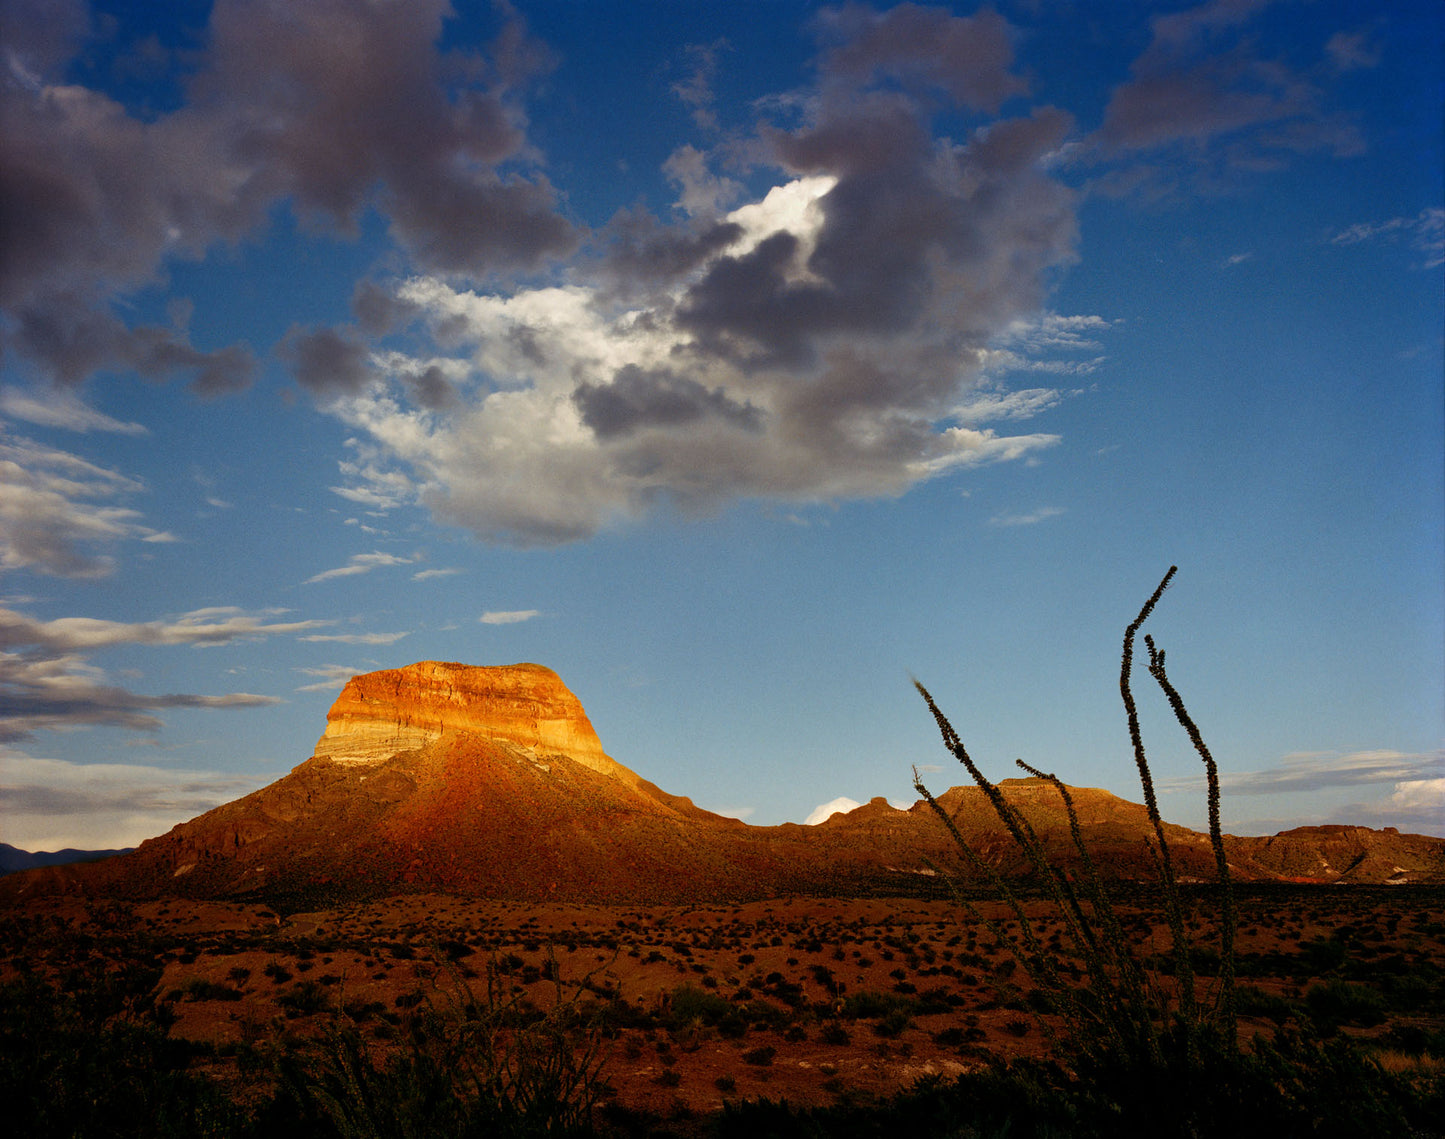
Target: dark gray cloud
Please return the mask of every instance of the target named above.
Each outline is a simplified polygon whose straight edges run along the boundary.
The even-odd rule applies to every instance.
[[[458,405],[457,393],[441,368],[435,365],[427,368],[418,375],[405,378],[405,383],[412,401],[420,407],[434,411],[444,411]]]
[[[960,148],[936,141],[929,136],[921,108],[896,95],[866,95],[829,104],[817,122],[791,132],[769,133],[783,167],[801,174],[833,176],[838,180],[817,204],[824,221],[803,264],[798,236],[784,231],[772,235],[744,254],[719,257],[679,303],[678,323],[721,350],[759,349],[766,357],[804,364],[822,340],[838,335],[903,334],[937,318],[938,304],[961,281],[1007,251],[1020,267],[1005,277],[990,271],[991,283],[1008,291],[991,295],[972,289],[948,317],[947,333],[978,342],[995,331],[998,313],[1029,308],[1038,300],[1043,268],[1070,257],[1075,230],[1072,193],[1038,169],[1038,162],[1066,138],[1072,120],[1062,112],[1045,108],[1028,118],[997,123]]]
[[[639,209],[619,211],[598,237],[605,252],[602,270],[614,283],[620,293],[644,295],[685,277],[742,237],[742,228],[735,223],[711,222],[695,227],[666,226],[647,210]]]
[[[1216,0],[1153,19],[1151,44],[1132,65],[1132,77],[1113,90],[1099,129],[1087,139],[1083,153],[1095,161],[1113,162],[1147,151],[1153,166],[1111,171],[1095,184],[1106,193],[1164,193],[1179,177],[1218,179],[1230,174],[1277,167],[1299,152],[1324,151],[1339,156],[1357,155],[1365,146],[1355,123],[1329,110],[1325,82],[1349,66],[1367,66],[1356,39],[1336,35],[1317,44],[1298,45],[1295,53],[1310,55],[1303,64],[1283,58],[1264,58],[1248,32],[1249,23],[1270,5],[1270,0]]]
[[[354,288],[350,306],[362,330],[369,336],[382,337],[407,324],[419,314],[418,306],[399,300],[394,288],[387,289],[371,278],[363,278]]]
[[[922,90],[936,89],[962,105],[995,113],[1007,98],[1027,93],[1027,82],[1011,71],[1014,61],[1013,30],[1000,14],[987,8],[970,17],[954,16],[945,9],[906,3],[880,13],[858,3],[822,12],[817,21],[825,40],[831,42],[820,63],[827,77],[863,85],[885,77]]]
[[[248,345],[234,344],[211,352],[195,348],[182,331],[154,326],[130,327],[108,311],[88,305],[75,295],[49,296],[37,303],[20,306],[14,312],[15,324],[8,346],[38,364],[44,378],[60,385],[75,385],[97,371],[126,369],[156,382],[187,375],[190,388],[199,396],[212,398],[244,389],[251,381],[257,364]]]
[[[277,351],[290,366],[298,383],[315,397],[323,401],[359,394],[374,382],[375,374],[369,360],[370,349],[352,330],[344,328],[307,328],[292,326]]]
[[[761,425],[761,413],[750,404],[739,404],[719,388],[709,390],[696,381],[663,372],[651,372],[628,364],[607,384],[581,384],[572,396],[586,424],[602,439],[618,437],[649,426],[673,427],[689,424],[709,416],[748,430],[757,431]]]
[[[220,394],[248,383],[254,364],[246,347],[196,348],[180,330],[129,327],[116,313],[117,299],[159,278],[173,258],[201,258],[218,243],[238,242],[282,199],[311,221],[350,233],[368,206],[382,210],[401,249],[421,268],[477,276],[533,267],[574,247],[573,227],[556,212],[552,188],[534,166],[512,89],[545,61],[513,15],[489,56],[444,54],[436,47],[450,9],[445,0],[375,3],[358,0],[217,0],[178,108],[157,114],[137,112],[68,78],[66,67],[91,27],[83,4],[16,1],[5,6],[5,42],[11,65],[0,84],[0,304],[13,320],[5,347],[51,381],[71,384],[107,367],[137,370],[154,379],[186,374],[200,395]]]

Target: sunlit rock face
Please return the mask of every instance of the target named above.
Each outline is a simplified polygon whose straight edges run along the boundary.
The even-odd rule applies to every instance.
[[[533,664],[487,667],[429,661],[352,677],[327,714],[327,726],[313,754],[343,763],[375,763],[460,732],[505,741],[540,755],[562,753],[590,768],[633,784],[637,776],[607,756],[579,700],[550,669]]]

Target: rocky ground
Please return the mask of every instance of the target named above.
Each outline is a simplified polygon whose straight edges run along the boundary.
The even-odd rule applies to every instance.
[[[702,1117],[731,1099],[766,1097],[803,1105],[890,1094],[933,1072],[947,1077],[994,1056],[1034,1055],[1048,1049],[1050,1023],[1030,1010],[1027,983],[1006,947],[975,916],[939,900],[803,898],[683,907],[523,904],[421,894],[311,912],[285,912],[262,904],[169,900],[133,904],[45,897],[11,910],[3,926],[3,979],[32,975],[77,985],[108,975],[138,978],[137,1014],[167,1027],[172,1037],[195,1043],[196,1066],[228,1082],[265,1068],[257,1059],[287,1041],[316,1039],[337,1023],[352,1023],[379,1054],[396,1046],[412,1016],[431,1008],[449,1016],[470,1000],[541,1010],[571,1001],[605,1060],[608,1111],[668,1119]],[[1269,1034],[1292,1022],[1372,1040],[1389,1064],[1439,1065],[1445,1041],[1445,890],[1433,887],[1268,887],[1243,893],[1238,948],[1244,1032]],[[1127,929],[1145,951],[1167,951],[1168,935],[1143,897],[1122,908]],[[1203,947],[1213,945],[1214,901],[1202,892],[1191,899],[1190,931]],[[1062,927],[1040,904],[1030,907],[1043,942],[1067,947]],[[1018,932],[999,902],[980,902],[982,914]]]

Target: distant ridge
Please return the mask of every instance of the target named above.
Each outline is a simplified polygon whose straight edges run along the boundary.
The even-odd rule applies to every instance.
[[[31,869],[94,861],[130,852],[133,848],[102,850],[86,850],[67,848],[52,852],[31,852],[0,842],[0,875]]]
[[[928,804],[898,810],[881,798],[817,825],[752,826],[708,812],[657,787],[606,754],[580,702],[553,671],[536,664],[489,667],[426,661],[355,677],[342,688],[311,757],[274,783],[147,841],[131,853],[94,863],[42,867],[4,879],[0,899],[60,892],[148,897],[294,897],[306,902],[427,891],[496,898],[669,903],[926,888],[936,866],[972,879]],[[1301,828],[1266,838],[1224,837],[1231,871],[1239,881],[1396,884],[1445,881],[1445,839],[1352,827]],[[1103,790],[1072,789],[1084,841],[1105,877],[1153,882],[1156,872],[1145,838],[1153,832],[1144,808]],[[1033,872],[977,787],[966,785],[937,796],[961,832],[999,873],[1026,876]],[[1066,868],[1079,863],[1058,792],[1043,779],[1008,779],[998,787],[1032,824],[1050,858]],[[1213,855],[1207,835],[1166,824],[1177,874],[1185,881],[1213,880]]]

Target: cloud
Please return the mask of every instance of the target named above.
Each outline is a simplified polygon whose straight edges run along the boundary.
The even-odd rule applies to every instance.
[[[878,79],[893,80],[914,88],[941,90],[962,105],[992,112],[1007,98],[1027,93],[1027,82],[1010,71],[1013,63],[1013,30],[999,13],[985,9],[970,17],[953,16],[943,9],[904,4],[880,14],[860,4],[825,10],[817,18],[828,46],[822,66],[831,75],[862,86]]]
[[[1393,826],[1403,831],[1430,834],[1445,837],[1445,775],[1431,778],[1407,780],[1396,783],[1391,794],[1385,799],[1340,808],[1335,814],[1333,821],[1369,825],[1376,827]]]
[[[47,392],[42,399],[15,388],[7,387],[0,391],[0,412],[13,418],[43,426],[56,427],[83,433],[94,431],[131,435],[145,435],[150,433],[143,424],[118,420],[91,407],[69,391]]]
[[[391,633],[344,634],[320,635],[309,635],[298,639],[304,642],[358,644],[369,645],[387,645],[392,644],[409,635],[408,631]]]
[[[907,7],[880,16],[857,7],[821,16],[817,85],[770,106],[745,148],[768,179],[748,201],[711,171],[736,140],[713,155],[692,147],[676,151],[665,168],[681,192],[675,218],[665,222],[639,208],[618,215],[561,284],[475,289],[430,273],[395,282],[396,305],[368,304],[389,314],[408,311],[412,336],[427,335],[446,352],[373,350],[370,360],[383,376],[325,405],[356,433],[339,492],[380,509],[414,503],[488,541],[535,547],[576,541],[663,509],[704,517],[745,498],[795,505],[893,497],[924,481],[980,465],[1025,459],[1059,442],[1049,433],[1002,435],[989,421],[1041,412],[1058,394],[1009,399],[999,375],[1020,368],[1084,372],[1098,363],[1042,358],[1096,347],[1104,319],[1039,313],[1051,271],[1074,259],[1076,195],[1050,172],[1048,160],[1073,130],[1069,116],[1050,108],[980,126],[959,141],[934,135],[931,116],[943,104],[990,111],[1027,87],[1015,73],[1008,24],[992,12],[968,19]],[[414,378],[444,366],[447,404],[422,398]],[[990,401],[968,402],[987,377]]]
[[[989,519],[990,526],[1007,528],[1034,525],[1065,513],[1062,508],[1052,507],[1041,507],[1031,512],[1020,514],[1000,514]]]
[[[1384,749],[1346,753],[1304,753],[1285,757],[1277,767],[1259,772],[1220,774],[1221,790],[1231,796],[1313,792],[1332,788],[1389,783],[1430,783],[1445,775],[1445,753],[1411,754]],[[1206,781],[1200,777],[1159,781],[1160,789],[1168,792],[1203,789]]]
[[[1331,36],[1325,45],[1325,51],[1335,69],[1340,72],[1374,68],[1380,63],[1381,49],[1378,43],[1372,42],[1368,35],[1362,32],[1337,32]]]
[[[1439,268],[1445,261],[1445,209],[1434,207],[1423,210],[1415,217],[1397,217],[1378,223],[1359,223],[1330,235],[1331,244],[1346,246],[1378,240],[1397,240],[1401,237],[1408,238],[1412,247],[1424,254],[1425,259],[1421,267],[1427,269]]]
[[[518,611],[488,611],[478,620],[483,624],[495,625],[519,623],[530,620],[540,615],[540,610],[520,610]]]
[[[327,665],[318,667],[299,667],[294,670],[304,675],[322,678],[317,681],[297,688],[296,691],[301,692],[339,690],[353,677],[365,671],[349,666]]]
[[[256,789],[263,781],[256,778],[219,773],[119,764],[81,764],[30,756],[11,748],[0,747],[0,813],[6,820],[6,841],[27,850],[104,849],[134,846],[204,812]]]
[[[412,580],[417,581],[421,581],[428,580],[440,577],[456,575],[462,572],[459,568],[436,568],[419,571],[412,575]]]
[[[704,809],[712,811],[712,813],[744,822],[756,813],[756,808],[751,806],[742,807],[727,806],[723,807],[705,807]]]
[[[0,742],[20,740],[40,731],[111,725],[137,731],[154,731],[163,725],[155,712],[175,708],[219,709],[257,707],[281,702],[275,697],[246,693],[203,695],[180,693],[149,695],[137,693],[111,682],[103,670],[90,663],[87,653],[123,645],[166,646],[215,646],[243,639],[293,634],[325,623],[317,621],[274,622],[272,614],[253,615],[231,608],[202,609],[171,620],[129,623],[83,618],[61,618],[42,622],[10,608],[0,608]]]
[[[128,623],[88,618],[61,618],[49,621],[39,621],[11,609],[0,608],[0,652],[25,647],[52,652],[86,651],[126,644],[161,646],[187,645],[210,646],[226,644],[238,639],[290,634],[328,624],[317,620],[279,622],[268,620],[274,613],[258,616],[230,607],[197,610],[172,620]]]
[[[184,374],[198,394],[216,395],[248,384],[256,364],[246,345],[195,346],[183,326],[130,326],[118,315],[121,299],[155,280],[177,259],[201,259],[218,243],[235,243],[262,225],[282,201],[305,219],[353,234],[365,210],[377,209],[404,254],[424,270],[482,277],[500,270],[529,270],[571,250],[577,240],[526,140],[515,93],[546,66],[546,54],[530,39],[516,14],[507,13],[490,56],[438,48],[451,7],[445,0],[369,4],[360,0],[221,0],[210,6],[206,27],[184,29],[201,48],[190,57],[178,107],[138,112],[74,80],[73,59],[107,29],[77,0],[15,0],[5,8],[6,81],[0,89],[0,127],[7,162],[0,174],[0,304],[9,316],[4,345],[45,380],[71,385],[103,369],[126,368],[155,379]]]
[[[673,427],[714,415],[750,430],[760,430],[760,413],[751,403],[739,404],[719,388],[710,391],[695,381],[663,370],[650,372],[629,364],[620,369],[610,383],[604,385],[580,384],[571,395],[584,423],[600,439],[625,435],[649,426]]]
[[[839,797],[815,807],[804,820],[804,825],[816,825],[822,823],[836,813],[848,813],[863,805],[848,797]]]
[[[113,559],[95,551],[128,539],[163,539],[167,537],[139,522],[139,512],[116,503],[145,489],[140,481],[61,450],[50,448],[20,436],[8,435],[0,423],[0,570],[29,569],[48,575],[75,578],[103,577],[113,570]]]
[[[1182,176],[1217,179],[1229,172],[1275,168],[1301,152],[1324,151],[1338,157],[1360,154],[1365,146],[1353,120],[1329,110],[1320,67],[1299,68],[1280,58],[1261,58],[1249,24],[1269,6],[1269,0],[1215,0],[1151,18],[1152,42],[1133,63],[1131,78],[1113,89],[1100,126],[1075,153],[1089,161],[1128,160],[1131,164],[1098,181],[1095,188],[1110,193],[1168,193]],[[1323,48],[1337,73],[1345,59],[1365,58],[1338,36]]]
[[[1321,819],[1321,814],[1227,821],[1226,831],[1239,834],[1273,834],[1283,830],[1325,823],[1378,828],[1393,827],[1405,833],[1419,833],[1445,837],[1445,776],[1436,775],[1426,778],[1413,778],[1394,783],[1392,791],[1384,797],[1337,806]]]
[[[376,374],[370,362],[369,350],[353,331],[345,329],[301,327],[293,325],[281,343],[279,354],[291,367],[299,384],[321,401],[338,396],[359,394],[375,381]]]
[[[719,40],[707,45],[690,45],[686,49],[692,68],[687,78],[672,85],[671,91],[690,109],[694,122],[700,127],[707,130],[716,130],[718,125],[713,106],[715,97],[712,85],[716,71],[718,54],[729,46],[726,40]]]
[[[414,564],[417,559],[376,552],[372,553],[353,555],[347,565],[318,573],[305,580],[304,584],[311,584],[342,577],[359,575],[369,573],[379,568],[401,565]]]

